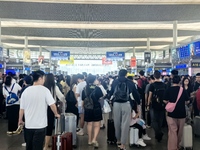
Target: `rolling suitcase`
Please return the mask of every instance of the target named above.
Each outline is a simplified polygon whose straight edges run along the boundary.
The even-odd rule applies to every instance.
[[[130,139],[129,143],[130,147],[134,146],[135,145],[139,146],[136,144],[139,138],[139,130],[136,128],[131,127],[130,130],[130,132],[129,141]]]
[[[73,139],[73,147],[76,148],[77,146],[77,139],[76,130],[77,120],[77,116],[72,113],[65,113],[61,115],[61,121],[62,119],[61,123],[62,121],[61,126],[61,130],[65,132],[71,132],[73,136],[72,135]]]
[[[193,147],[193,138],[192,129],[191,125],[185,125],[184,128],[183,133],[182,140],[180,145],[185,149],[188,148],[192,149]]]
[[[55,134],[56,135],[52,136],[52,150],[73,150],[72,143],[72,133],[68,132],[63,134],[61,133],[62,134],[58,134],[59,131],[60,133],[59,128],[61,122],[60,119],[56,119],[55,128]]]
[[[200,136],[200,129],[199,131],[200,125],[200,116],[196,116],[194,119],[194,135],[196,136]]]
[[[114,120],[112,118],[112,111],[109,113],[109,118],[107,122],[107,143],[110,144],[115,144],[117,141],[115,134]],[[111,109],[112,110],[112,106]]]

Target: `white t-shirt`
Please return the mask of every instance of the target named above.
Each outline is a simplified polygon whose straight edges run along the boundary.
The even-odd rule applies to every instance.
[[[24,110],[25,120],[25,127],[28,129],[38,129],[45,128],[47,125],[47,107],[55,103],[55,101],[52,95],[49,90],[45,87],[41,85],[37,85],[39,86],[31,86],[26,89],[22,94],[21,98],[20,109],[22,109]]]
[[[82,92],[85,86],[86,86],[86,82],[84,81],[79,83],[78,84],[76,88],[76,94],[80,94],[80,97],[79,95],[77,102],[78,100],[78,106],[82,106]]]
[[[9,92],[10,92],[12,87],[13,87],[12,93],[16,93],[14,94],[18,95],[18,93],[21,89],[21,87],[18,83],[14,83],[9,87],[6,86],[7,90],[5,88],[5,83],[3,86],[3,96],[4,94],[7,98],[9,96]],[[11,104],[6,104],[6,106],[17,105],[15,104],[19,105],[20,103],[20,101],[15,102],[17,103]],[[14,84],[14,88],[13,85],[13,84]]]

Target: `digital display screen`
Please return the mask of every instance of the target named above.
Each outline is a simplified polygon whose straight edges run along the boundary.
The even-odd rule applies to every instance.
[[[185,46],[178,48],[179,54],[180,59],[186,59],[190,58],[190,49],[188,44],[187,46]]]
[[[194,55],[196,56],[200,56],[200,41],[196,42],[194,44]]]

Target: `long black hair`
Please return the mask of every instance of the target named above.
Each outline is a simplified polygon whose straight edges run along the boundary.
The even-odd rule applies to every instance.
[[[188,89],[192,88],[191,87],[191,83],[190,79],[185,77],[182,82],[182,86],[184,89],[185,85],[184,87],[184,81],[187,80],[189,81],[188,85]]]
[[[67,75],[66,78],[66,82],[68,86],[70,86],[71,78],[71,76]]]
[[[53,96],[54,98],[55,94],[55,89],[56,83],[55,85],[54,75],[50,73],[51,74],[47,74],[45,79],[44,86],[49,89]]]
[[[92,92],[91,87],[92,86],[94,86],[94,81],[96,80],[96,76],[92,75],[89,75],[86,80],[87,83],[86,88],[86,93],[88,97]]]
[[[5,85],[9,87],[11,86],[12,81],[12,77],[10,76],[6,76],[5,81]]]
[[[72,90],[73,88],[74,87],[72,86],[77,85],[77,81],[78,81],[77,75],[73,75],[71,79],[71,81],[70,86]]]

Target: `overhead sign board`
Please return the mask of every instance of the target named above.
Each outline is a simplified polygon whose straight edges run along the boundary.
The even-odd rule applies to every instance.
[[[102,64],[105,65],[112,65],[112,61],[111,60],[107,60],[106,56],[105,58],[104,56],[102,59]]]
[[[144,62],[147,63],[151,63],[151,52],[144,52]]]
[[[178,64],[180,65],[176,65],[175,68],[178,69],[184,69],[188,67],[187,64]]]
[[[70,56],[70,52],[68,51],[51,51],[51,60],[69,60]]]
[[[107,60],[116,61],[123,61],[125,58],[125,52],[106,52],[106,58]]]
[[[192,62],[191,65],[192,68],[200,68],[200,62]]]

